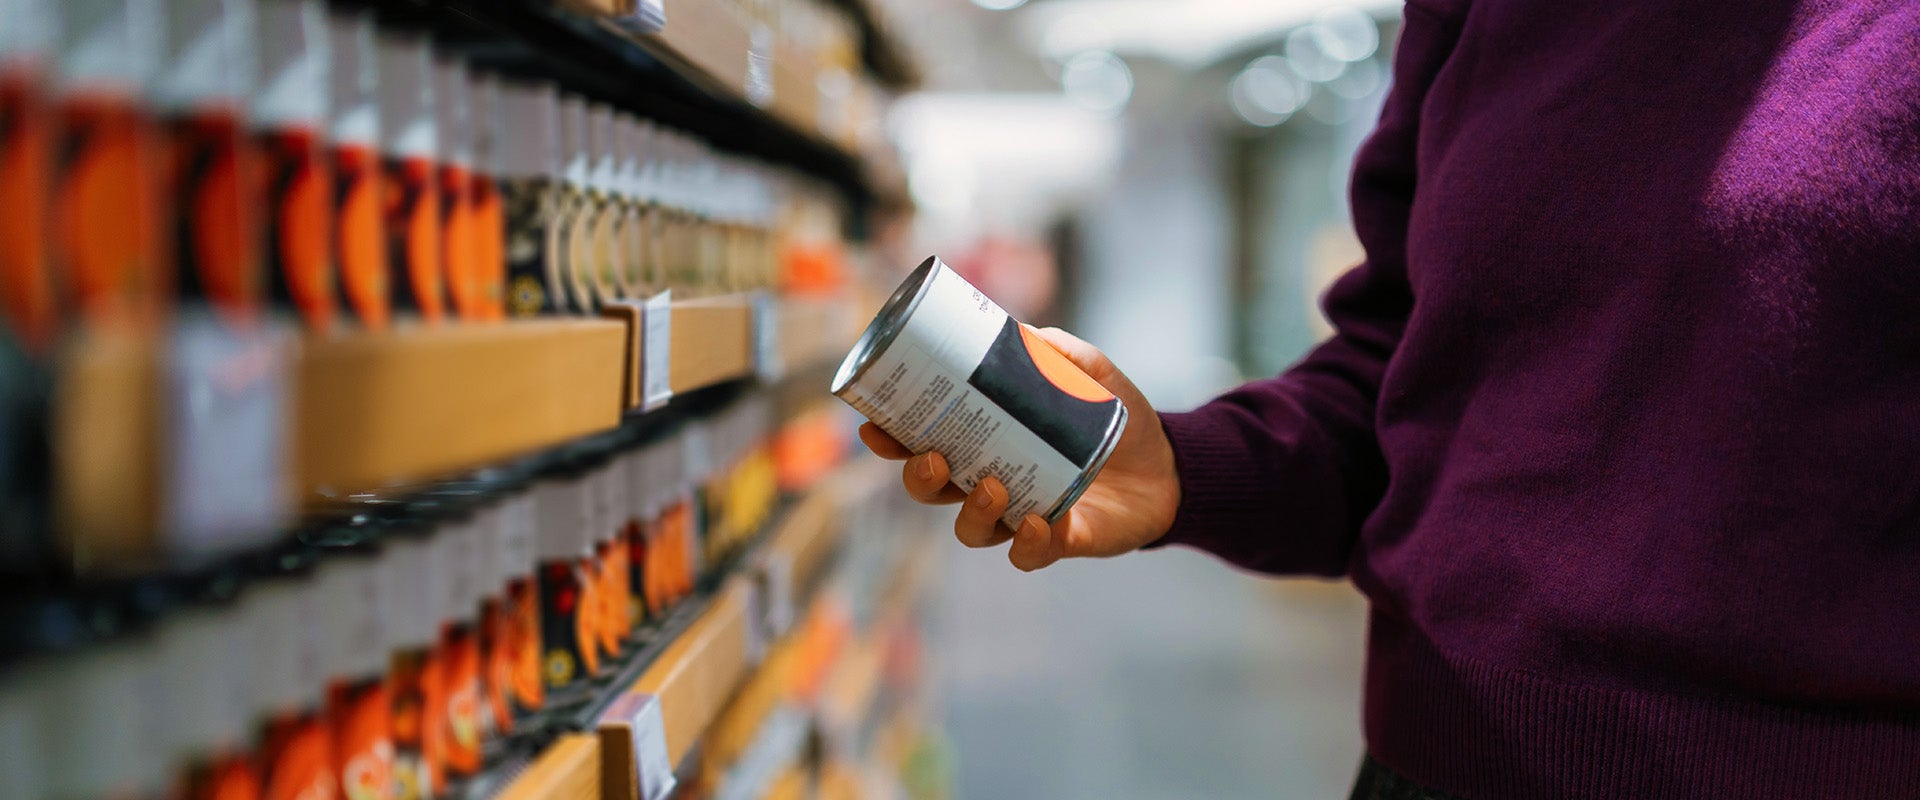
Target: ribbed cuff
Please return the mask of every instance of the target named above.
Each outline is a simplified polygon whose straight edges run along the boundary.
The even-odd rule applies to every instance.
[[[1155,548],[1171,544],[1186,544],[1204,549],[1232,531],[1245,531],[1261,519],[1271,526],[1276,509],[1262,507],[1263,498],[1271,498],[1274,493],[1272,469],[1261,464],[1243,430],[1221,409],[1209,406],[1190,412],[1160,414],[1161,424],[1172,446],[1181,490],[1181,500],[1170,530],[1160,539],[1146,547]]]
[[[1791,799],[1920,797],[1920,713],[1818,712],[1731,699],[1685,696],[1561,682],[1537,672],[1504,667],[1444,653],[1405,621],[1376,612],[1371,627],[1366,684],[1365,729],[1370,753],[1382,763],[1419,784],[1467,798],[1793,798]]]

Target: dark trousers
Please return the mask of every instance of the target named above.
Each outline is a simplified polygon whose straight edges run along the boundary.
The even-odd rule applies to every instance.
[[[1368,755],[1364,759],[1349,800],[1462,800],[1454,796],[1423,787],[1389,769]]]

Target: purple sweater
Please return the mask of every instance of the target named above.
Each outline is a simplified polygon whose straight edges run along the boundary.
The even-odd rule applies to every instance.
[[[1242,387],[1191,413],[1164,415],[1185,492],[1169,541],[1199,547],[1253,571],[1348,576],[1372,601],[1364,728],[1373,755],[1417,782],[1471,798],[1920,797],[1920,1],[1418,0],[1407,7],[1390,98],[1352,176],[1352,214],[1368,260],[1336,283],[1324,303],[1338,333],[1283,376]]]

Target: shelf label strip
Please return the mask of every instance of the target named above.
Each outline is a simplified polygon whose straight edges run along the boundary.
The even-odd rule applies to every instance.
[[[645,300],[642,311],[643,336],[642,347],[642,411],[652,411],[664,406],[672,397],[671,370],[672,304],[671,290],[661,292]]]

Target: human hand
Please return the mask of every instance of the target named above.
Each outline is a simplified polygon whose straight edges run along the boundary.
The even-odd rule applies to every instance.
[[[1098,349],[1063,330],[1048,328],[1033,331],[1125,403],[1130,421],[1101,472],[1078,501],[1050,527],[1040,515],[1028,515],[1016,532],[1000,521],[1010,499],[998,478],[985,477],[969,495],[951,481],[946,459],[935,451],[915,456],[909,449],[869,421],[858,430],[862,443],[882,458],[905,461],[902,478],[910,496],[927,504],[962,504],[955,522],[956,537],[968,547],[985,548],[1013,541],[1007,555],[1014,566],[1026,572],[1043,568],[1063,558],[1113,556],[1128,552],[1159,539],[1171,526],[1181,497],[1171,445],[1154,410],[1134,384]]]

